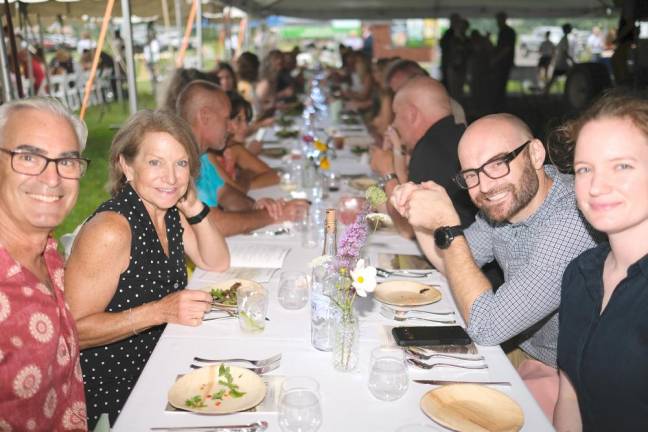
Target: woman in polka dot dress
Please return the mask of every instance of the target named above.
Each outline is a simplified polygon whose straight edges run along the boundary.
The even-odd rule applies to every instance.
[[[93,427],[101,413],[108,412],[110,423],[114,422],[155,346],[166,323],[198,326],[211,306],[211,296],[205,292],[185,289],[187,278],[184,255],[188,255],[197,266],[214,271],[223,271],[229,266],[229,254],[223,238],[207,216],[209,208],[196,199],[193,182],[199,170],[198,149],[186,124],[172,114],[159,111],[139,111],[115,135],[111,149],[109,188],[113,198],[101,205],[84,226],[77,237],[66,268],[65,295],[77,323],[81,349],[81,362],[86,392],[89,426]]]

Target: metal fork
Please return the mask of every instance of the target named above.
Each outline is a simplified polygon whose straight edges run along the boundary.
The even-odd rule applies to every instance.
[[[386,278],[393,276],[398,276],[412,278],[424,278],[432,275],[436,273],[435,271],[417,272],[406,270],[394,270],[392,271],[380,268],[376,268],[377,276],[381,277]]]
[[[419,368],[426,369],[431,369],[444,366],[448,367],[452,367],[466,369],[487,369],[489,365],[485,364],[471,365],[462,365],[450,363],[443,363],[443,362],[428,364],[418,360],[411,358],[407,358],[406,360],[408,364],[412,365]]]
[[[244,368],[249,370],[258,374],[263,374],[274,370],[278,368],[280,364],[279,362],[273,364],[267,365],[260,367],[244,367]],[[190,364],[190,368],[195,369],[199,369],[208,366],[202,365]]]
[[[259,367],[270,365],[280,361],[282,356],[281,354],[279,354],[263,359],[255,360],[240,358],[218,359],[209,359],[197,357],[194,357],[194,361],[206,363],[216,363],[239,362],[246,362]]]
[[[434,315],[453,315],[456,313],[453,311],[440,311],[442,312],[435,311],[431,311],[419,309],[415,309],[403,310],[393,308],[386,305],[381,305],[381,313],[385,313],[390,315],[399,316],[405,316],[411,313],[412,314],[418,313]]]
[[[394,315],[392,319],[396,321],[418,320],[422,321],[438,323],[445,324],[456,324],[456,320],[452,319],[445,320],[443,319],[427,318],[412,316],[413,317],[404,316],[400,316]]]
[[[441,353],[434,353],[426,354],[406,348],[406,352],[408,356],[411,356],[421,360],[428,360],[434,358],[445,358],[461,360],[472,361],[483,361],[485,358],[481,355],[467,357],[467,356],[457,354]]]

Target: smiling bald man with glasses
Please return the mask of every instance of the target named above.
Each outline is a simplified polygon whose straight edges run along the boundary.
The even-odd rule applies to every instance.
[[[392,203],[414,228],[418,240],[427,257],[446,277],[473,340],[481,345],[496,345],[515,337],[522,351],[518,358],[535,361],[549,369],[552,376],[557,379],[556,368],[558,326],[557,310],[560,302],[560,290],[563,271],[571,260],[596,243],[576,206],[572,176],[559,173],[555,166],[545,165],[545,150],[541,141],[533,137],[527,125],[513,115],[497,114],[482,118],[471,125],[461,138],[458,149],[461,170],[455,177],[456,184],[467,191],[479,211],[474,223],[464,230],[460,226],[460,220],[445,189],[432,182],[400,185],[394,193]],[[504,283],[495,292],[480,268],[495,259],[504,272]],[[546,406],[552,409],[557,393],[557,384],[555,390]]]

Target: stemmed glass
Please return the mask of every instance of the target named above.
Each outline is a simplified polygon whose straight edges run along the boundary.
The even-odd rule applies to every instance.
[[[283,432],[316,432],[320,427],[322,423],[322,411],[320,403],[319,388],[319,384],[313,378],[307,377],[289,377],[282,383],[280,395],[279,410],[279,426]]]

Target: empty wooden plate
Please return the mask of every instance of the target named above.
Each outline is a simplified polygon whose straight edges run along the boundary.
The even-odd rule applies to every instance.
[[[436,422],[449,429],[462,432],[512,432],[519,431],[524,423],[524,416],[522,410],[518,404],[506,394],[485,386],[473,384],[451,384],[437,388],[426,393],[421,400],[420,406],[423,412]]]

